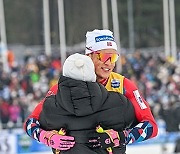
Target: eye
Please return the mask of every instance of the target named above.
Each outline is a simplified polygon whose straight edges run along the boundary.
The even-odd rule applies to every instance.
[[[99,60],[101,60],[100,55],[101,54],[97,54],[98,61]]]

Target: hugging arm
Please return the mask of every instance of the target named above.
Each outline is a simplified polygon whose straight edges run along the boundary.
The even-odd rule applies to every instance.
[[[132,128],[120,132],[113,130],[112,129],[107,131],[107,130],[102,133],[99,133],[97,137],[90,139],[89,143],[90,147],[95,148],[102,148],[104,149],[110,146],[111,147],[116,147],[117,143],[116,144],[115,141],[117,142],[117,138],[119,141],[119,145],[124,144],[122,145],[130,144],[136,142],[141,142],[147,140],[156,136],[158,131],[158,128],[154,118],[152,115],[149,105],[139,93],[137,88],[133,82],[125,78],[124,81],[124,88],[125,92],[124,95],[129,99],[132,104],[134,108],[136,123]],[[129,114],[127,113],[125,115],[125,119],[128,119]],[[114,134],[116,136],[116,140],[113,140],[113,139]],[[131,112],[130,110],[127,110],[127,112]],[[106,133],[110,131],[111,133]]]
[[[43,130],[40,125],[39,121],[39,117],[42,110],[43,105],[46,98],[45,98],[40,102],[39,102],[37,106],[36,106],[34,110],[29,116],[24,124],[24,129],[27,134],[32,138],[52,148],[60,150],[67,150],[73,147],[75,143],[74,139],[75,138],[71,136],[67,136],[58,134],[58,132],[54,130],[50,131]],[[57,85],[55,85],[49,90],[46,96],[47,97],[51,95],[55,95],[57,92]]]
[[[139,142],[152,138],[156,136],[158,132],[158,128],[155,120],[151,112],[150,106],[140,94],[138,90],[136,85],[131,81],[129,79],[125,78],[124,81],[124,86],[125,92],[124,94],[131,102],[133,104],[136,117],[138,124],[134,127],[133,128],[126,131],[125,130],[126,142],[128,143]]]

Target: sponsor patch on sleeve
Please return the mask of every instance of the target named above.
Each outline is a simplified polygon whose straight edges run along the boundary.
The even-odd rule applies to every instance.
[[[143,101],[140,95],[138,90],[134,90],[136,91],[133,91],[134,97],[135,95],[136,100],[138,103],[141,109],[146,109],[147,107]]]

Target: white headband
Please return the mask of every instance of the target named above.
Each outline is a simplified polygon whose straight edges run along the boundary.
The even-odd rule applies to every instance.
[[[95,29],[95,30],[86,33],[86,47],[85,54],[88,54],[93,52],[96,51],[104,49],[113,49],[117,50],[117,45],[114,39],[113,33],[109,30],[99,30]]]

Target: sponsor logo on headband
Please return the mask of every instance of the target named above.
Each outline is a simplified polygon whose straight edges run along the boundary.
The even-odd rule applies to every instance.
[[[106,35],[101,36],[95,37],[95,41],[97,42],[104,41],[114,41],[114,37]]]

